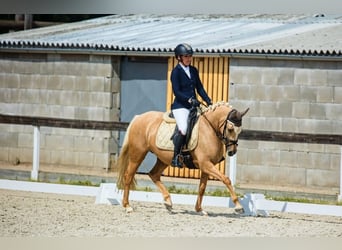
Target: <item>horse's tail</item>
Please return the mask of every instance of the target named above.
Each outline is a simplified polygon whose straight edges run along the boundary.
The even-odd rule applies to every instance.
[[[129,132],[132,124],[135,118],[135,116],[132,121],[130,123],[126,131],[125,138],[124,136],[124,141],[122,147],[117,163],[118,171],[119,172],[117,182],[117,186],[120,190],[121,189],[124,187],[124,178],[126,171],[128,167],[129,157]],[[130,189],[135,189],[136,187],[136,180],[134,177],[133,180],[131,184]]]

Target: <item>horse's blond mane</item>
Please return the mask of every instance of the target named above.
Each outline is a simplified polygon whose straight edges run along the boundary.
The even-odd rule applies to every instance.
[[[217,102],[212,105],[210,105],[210,106],[203,109],[202,110],[201,114],[202,112],[202,114],[210,111],[214,111],[217,107],[224,106],[226,106],[232,108],[232,107],[228,102],[222,101],[218,101],[220,102]]]

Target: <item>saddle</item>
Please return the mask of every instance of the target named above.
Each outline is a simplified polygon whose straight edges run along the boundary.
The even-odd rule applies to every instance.
[[[198,116],[197,109],[191,109],[188,120],[188,127],[185,142],[181,152],[184,164],[190,169],[196,168],[192,161],[192,158],[189,152],[196,148],[198,141]],[[160,149],[164,150],[173,151],[174,147],[173,141],[172,139],[174,135],[178,130],[175,119],[174,118],[172,112],[166,112],[163,116],[163,120],[161,124],[158,129],[156,139],[156,146]]]

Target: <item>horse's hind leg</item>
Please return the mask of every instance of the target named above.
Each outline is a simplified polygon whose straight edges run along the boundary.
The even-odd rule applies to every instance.
[[[126,210],[126,212],[132,212],[133,210],[129,203],[129,192],[132,185],[133,180],[134,182],[134,177],[137,170],[139,166],[143,160],[146,154],[147,153],[143,153],[142,152],[141,157],[134,161],[131,159],[129,160],[128,165],[128,166],[124,175],[124,185],[123,190],[124,190],[123,194],[122,203],[123,206]]]
[[[208,215],[208,213],[203,210],[201,205],[202,203],[203,198],[207,184],[208,178],[209,178],[208,174],[207,174],[202,171],[201,174],[200,182],[199,187],[198,195],[195,207],[196,212],[198,212],[202,214],[203,215]]]
[[[167,209],[170,210],[172,209],[172,203],[170,195],[167,189],[161,180],[161,176],[167,165],[158,159],[157,160],[153,168],[152,169],[149,173],[149,175],[151,179],[155,184],[158,188],[161,193],[162,193],[164,201],[164,204]]]
[[[122,205],[126,210],[126,212],[132,212],[133,210],[129,203],[129,193],[131,185],[134,179],[135,172],[139,165],[135,163],[129,162],[129,164],[126,172],[124,176],[124,188],[123,186],[124,193],[123,191]]]

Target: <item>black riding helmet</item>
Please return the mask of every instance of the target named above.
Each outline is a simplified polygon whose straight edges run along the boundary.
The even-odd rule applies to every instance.
[[[188,44],[184,43],[177,45],[174,51],[175,52],[175,56],[178,60],[178,56],[191,55],[193,55],[193,51],[192,47]]]

